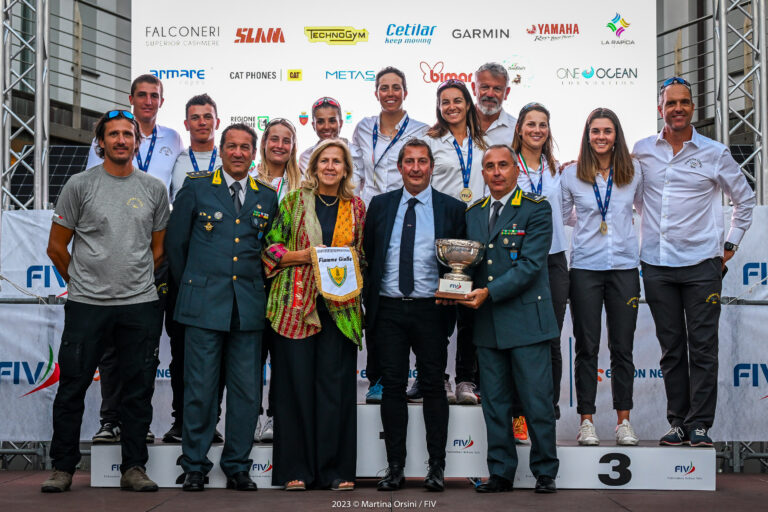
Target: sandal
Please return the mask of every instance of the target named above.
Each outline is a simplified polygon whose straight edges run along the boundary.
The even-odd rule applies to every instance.
[[[336,480],[332,483],[331,490],[338,491],[351,491],[355,489],[355,481]]]
[[[306,490],[306,486],[304,481],[300,480],[293,480],[285,483],[285,491],[302,491]]]

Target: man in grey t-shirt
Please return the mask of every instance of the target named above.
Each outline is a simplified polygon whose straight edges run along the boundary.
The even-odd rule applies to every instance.
[[[163,245],[169,210],[166,188],[161,181],[133,167],[132,163],[140,138],[139,127],[131,112],[116,110],[105,113],[96,125],[96,137],[104,163],[72,177],[65,185],[56,206],[49,241],[48,254],[59,272],[68,283],[68,300],[65,306],[65,324],[59,355],[60,381],[53,407],[53,435],[51,450],[54,472],[42,485],[42,492],[60,492],[69,489],[74,471],[80,460],[79,441],[85,395],[104,350],[104,339],[112,339],[117,349],[123,391],[120,410],[122,437],[121,488],[136,491],[156,491],[158,486],[146,476],[145,467],[148,457],[145,439],[152,417],[151,400],[154,388],[162,315],[154,282],[154,270],[164,258]],[[72,240],[72,254],[67,250]]]

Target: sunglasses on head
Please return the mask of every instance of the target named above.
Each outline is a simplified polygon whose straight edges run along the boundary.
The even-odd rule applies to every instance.
[[[106,113],[105,116],[108,121],[112,119],[121,117],[125,118],[129,120],[134,120],[135,118],[131,112],[123,110],[113,110]]]
[[[322,97],[315,102],[312,106],[313,110],[325,105],[329,105],[340,109],[340,105],[338,101],[330,97]]]
[[[288,119],[282,118],[274,118],[268,122],[265,128],[265,130],[270,127],[276,124],[287,124],[295,133],[295,126]]]
[[[683,78],[677,77],[670,77],[664,81],[660,87],[660,91],[664,90],[667,87],[673,84],[679,84],[685,86],[690,92],[691,88],[691,84]]]
[[[466,87],[466,85],[463,81],[456,79],[448,79],[438,85],[438,91],[446,87],[453,85],[460,85]]]
[[[545,112],[548,117],[549,115],[549,111],[545,106],[540,103],[536,102],[530,102],[522,107],[520,111],[519,117],[522,117],[523,114],[531,110],[537,109],[541,109]]]

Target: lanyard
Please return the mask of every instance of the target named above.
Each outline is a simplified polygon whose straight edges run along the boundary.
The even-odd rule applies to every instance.
[[[283,178],[279,178],[280,181],[278,186],[277,189],[277,195],[278,203],[281,199],[281,193],[283,189],[285,181],[285,179]]]
[[[406,113],[403,123],[397,134],[395,136],[391,141],[378,160],[375,160],[375,151],[378,138],[378,121],[376,121],[373,128],[372,143],[373,148],[372,153],[372,159],[374,171],[389,149],[391,149],[403,135],[409,122],[409,115]]]
[[[607,183],[605,199],[605,205],[601,200],[599,191],[595,178],[595,182],[593,182],[593,188],[597,202],[598,207],[600,211],[603,223],[605,222],[607,212],[610,200],[612,190],[613,180],[613,168],[611,165]]]
[[[156,142],[157,134],[157,129],[156,125],[153,129],[151,142],[146,156],[146,160],[143,164],[140,152],[137,152],[136,157],[139,169],[143,171],[143,172],[147,172],[149,167],[154,148]]]
[[[542,192],[544,171],[543,164],[543,153],[540,157],[540,162],[541,176],[538,185],[534,187],[533,179],[529,173],[529,169],[521,152],[517,154],[520,165],[522,170],[528,178],[530,182],[531,188],[531,192],[540,196]],[[599,202],[599,196],[598,199]]]
[[[217,154],[217,148],[214,146],[210,160],[208,170],[208,172],[212,172],[214,168]],[[192,148],[189,149],[189,154],[191,162],[195,171],[195,172],[199,172],[198,164],[195,157]]]
[[[458,157],[461,168],[463,182],[464,188],[469,188],[469,184],[471,172],[473,147],[472,138],[468,136],[468,150],[466,167],[460,146],[454,138],[453,145]]]

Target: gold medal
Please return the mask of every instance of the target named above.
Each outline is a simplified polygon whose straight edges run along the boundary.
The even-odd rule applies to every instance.
[[[608,231],[608,226],[606,222],[605,221],[601,221],[600,228],[600,232],[602,235],[606,235]]]
[[[472,199],[472,192],[470,188],[464,187],[460,193],[460,198],[465,202],[470,202]]]

